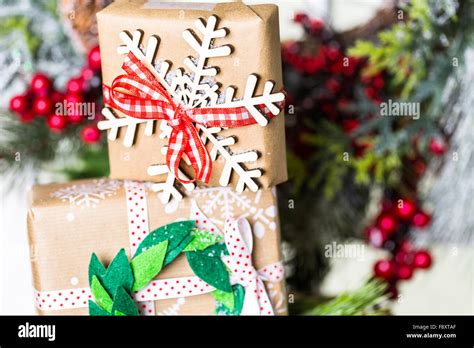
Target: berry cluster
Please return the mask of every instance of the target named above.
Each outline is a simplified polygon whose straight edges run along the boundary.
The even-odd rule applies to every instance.
[[[81,139],[86,143],[96,143],[100,138],[100,133],[95,124],[97,114],[85,115],[82,111],[86,108],[76,107],[79,105],[89,105],[93,107],[88,108],[98,114],[99,107],[96,103],[101,94],[101,80],[100,73],[101,61],[99,48],[95,47],[88,53],[88,63],[81,71],[80,75],[72,78],[66,83],[66,90],[62,92],[55,89],[53,80],[44,73],[39,72],[34,75],[27,91],[23,94],[12,97],[10,101],[10,108],[18,117],[22,122],[27,123],[38,117],[44,118],[49,128],[52,132],[60,133],[69,127],[73,127],[80,128]],[[93,115],[94,123],[87,123],[87,119]]]
[[[422,230],[428,226],[431,220],[431,216],[417,205],[413,200],[405,198],[391,200],[384,200],[382,204],[382,208],[373,225],[366,229],[366,237],[370,245],[388,250],[392,256],[388,259],[380,260],[374,264],[374,272],[376,277],[386,280],[389,284],[389,291],[394,298],[398,295],[396,286],[399,281],[411,279],[414,269],[425,269],[430,267],[432,262],[431,254],[427,250],[417,249],[408,241],[408,232],[410,227],[415,227]]]
[[[366,96],[376,104],[380,103],[383,98],[385,85],[384,74],[367,77],[362,76],[362,70],[367,64],[365,60],[344,55],[345,48],[339,37],[320,20],[311,18],[304,14],[296,14],[294,21],[302,25],[310,40],[290,42],[283,45],[282,56],[284,67],[286,89],[289,93],[288,98],[288,105],[295,104],[299,106],[298,114],[312,118],[318,117],[339,125],[344,132],[351,140],[354,153],[356,157],[362,156],[369,147],[368,143],[352,137],[352,133],[359,128],[361,122],[366,120],[355,112],[354,103],[356,99],[356,93],[358,89],[364,91]],[[305,147],[296,140],[296,144],[290,144],[299,153]],[[294,129],[297,134],[305,129]]]
[[[287,105],[296,105],[296,117],[287,119],[287,143],[291,151],[309,168],[303,168],[308,172],[312,172],[326,165],[323,149],[332,147],[331,138],[325,138],[322,130],[339,128],[342,132],[344,147],[348,143],[356,159],[368,154],[379,134],[381,128],[375,127],[359,135],[357,131],[374,119],[381,103],[391,95],[388,82],[393,77],[386,71],[368,75],[370,62],[366,59],[347,56],[346,51],[344,34],[338,34],[334,32],[320,20],[312,19],[304,14],[297,14],[293,20],[302,26],[306,34],[304,40],[285,43],[282,49],[285,86],[288,95]],[[368,242],[373,246],[391,251],[391,258],[379,261],[375,266],[375,275],[389,282],[391,295],[396,296],[398,281],[410,279],[415,269],[429,268],[432,262],[430,253],[426,250],[417,250],[408,240],[410,227],[425,228],[430,222],[431,216],[418,207],[421,203],[399,197],[410,196],[415,197],[418,181],[426,169],[427,158],[425,150],[436,156],[446,153],[447,141],[443,138],[432,138],[425,147],[425,143],[420,141],[421,136],[417,135],[412,139],[413,145],[408,153],[399,152],[404,169],[400,171],[399,186],[405,194],[393,193],[384,203],[380,213],[373,225],[366,229]],[[396,130],[403,127],[405,121],[401,120],[389,126]],[[372,171],[374,167],[370,166],[366,171]],[[338,126],[328,128],[326,124]],[[315,150],[322,153],[315,155]],[[317,159],[311,163],[312,157]]]

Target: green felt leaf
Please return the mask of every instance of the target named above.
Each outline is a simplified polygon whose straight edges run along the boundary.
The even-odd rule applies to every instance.
[[[109,313],[100,307],[94,302],[90,300],[89,301],[89,315],[92,316],[110,316],[110,313]]]
[[[244,287],[239,284],[237,284],[232,287],[233,291],[234,305],[233,309],[231,309],[223,303],[216,299],[216,314],[221,315],[227,315],[236,316],[240,315],[242,310],[244,301],[245,291]]]
[[[223,305],[227,307],[230,311],[234,310],[234,291],[226,292],[219,290],[214,290],[211,294],[215,299],[215,300],[219,302]]]
[[[151,279],[159,273],[163,265],[168,245],[168,241],[166,240],[151,247],[137,256],[134,257],[130,263],[131,268],[133,273],[134,280],[135,280],[131,291],[136,291],[141,289],[149,283]]]
[[[234,296],[234,309],[233,311],[234,315],[240,315],[243,307],[245,294],[245,289],[242,285],[238,284],[237,284],[233,286]]]
[[[124,249],[121,249],[115,257],[107,269],[107,271],[104,276],[99,278],[105,289],[111,294],[115,294],[119,287],[124,287],[127,291],[131,291],[132,286],[134,283],[134,279],[132,271],[126,254]]]
[[[190,266],[196,275],[205,282],[214,287],[225,292],[230,292],[232,288],[229,281],[229,275],[226,267],[220,258],[225,252],[226,248],[224,244],[220,243],[209,247],[201,251],[197,251],[187,252],[186,255]]]
[[[104,288],[95,274],[92,278],[91,285],[91,291],[98,306],[110,313],[112,310],[112,306],[113,302],[112,299],[109,294]]]
[[[139,255],[149,248],[166,240],[168,241],[168,246],[167,255],[165,258],[165,264],[170,263],[182,250],[185,247],[184,242],[195,226],[195,221],[189,220],[187,221],[176,222],[158,228],[150,233],[140,244],[136,252],[134,257]]]
[[[117,315],[121,316],[125,315],[132,316],[138,316],[138,310],[136,305],[130,294],[122,287],[119,287],[115,295],[113,303],[112,310],[113,315]]]
[[[184,238],[180,244],[175,248],[171,250],[168,248],[165,258],[164,263],[164,265],[166,265],[173,261],[189,244],[195,238],[191,235],[188,235],[188,236]]]
[[[168,240],[168,249],[171,250],[175,248],[182,242],[184,238],[190,234],[195,225],[194,221],[188,220],[189,221],[184,221],[172,223],[158,228],[153,231],[142,241],[137,250],[134,257],[138,256],[140,254],[149,248],[166,240]]]
[[[89,276],[89,284],[91,284],[92,280],[92,278],[95,274],[97,277],[101,277],[106,274],[106,269],[100,261],[95,253],[94,252],[91,256],[91,260],[90,260],[88,272]]]
[[[185,252],[190,251],[201,251],[212,245],[213,245],[222,241],[222,237],[214,233],[208,231],[195,228],[191,233],[194,238],[186,247],[183,251]]]

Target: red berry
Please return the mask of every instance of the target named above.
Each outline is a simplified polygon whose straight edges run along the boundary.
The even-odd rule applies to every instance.
[[[402,250],[399,250],[395,255],[394,260],[399,264],[411,265],[413,261],[413,253]]]
[[[84,80],[80,77],[76,78],[73,78],[69,80],[66,87],[67,93],[76,94],[82,93],[84,89]]]
[[[430,267],[432,262],[432,258],[429,252],[425,250],[420,250],[416,252],[415,253],[413,262],[413,266],[416,268],[420,268],[425,269]]]
[[[423,211],[419,211],[413,216],[412,220],[412,224],[415,226],[419,228],[423,228],[427,226],[430,222],[431,220],[431,216],[425,212]]]
[[[315,31],[322,30],[320,29],[324,28],[324,22],[322,20],[318,19],[312,19],[310,23],[311,29]]]
[[[83,102],[83,98],[81,94],[66,94],[65,99],[65,100],[67,104],[71,104],[82,103]],[[68,105],[67,105],[68,107],[70,106]],[[75,107],[75,105],[72,106]]]
[[[399,218],[403,220],[407,220],[411,219],[415,212],[416,208],[416,206],[414,202],[408,199],[401,199],[396,202],[396,213]]]
[[[433,138],[431,138],[429,144],[429,148],[432,153],[436,155],[441,155],[446,151],[445,144],[441,141],[437,139]]]
[[[101,136],[100,130],[96,128],[98,127],[92,126],[88,126],[81,130],[81,139],[86,143],[96,143],[100,138],[100,134]]]
[[[333,61],[334,61],[341,57],[342,55],[340,51],[337,47],[331,46],[323,46],[323,51],[328,58]]]
[[[325,84],[326,88],[330,90],[331,92],[336,93],[340,90],[340,84],[335,78],[331,78],[327,80]]]
[[[391,233],[395,231],[397,227],[397,222],[395,218],[392,214],[384,213],[382,214],[381,214],[377,220],[377,226],[383,230],[389,233]]]
[[[50,97],[51,100],[54,104],[55,106],[57,103],[61,103],[63,102],[65,97],[64,94],[58,91],[53,91]]]
[[[39,96],[34,99],[33,104],[33,109],[36,114],[43,115],[47,115],[51,112],[53,108],[53,104],[50,98],[48,97],[43,96]]]
[[[382,247],[385,242],[388,238],[388,233],[374,226],[370,226],[372,227],[367,228],[366,233],[367,238],[370,244],[374,246],[379,248]]]
[[[67,116],[67,120],[71,123],[78,124],[76,123],[80,123],[84,120],[84,116],[83,116],[79,114],[68,114]]]
[[[364,90],[365,95],[370,99],[374,99],[376,96],[376,92],[374,88],[370,87],[366,87]]]
[[[25,111],[21,113],[18,113],[18,118],[19,118],[21,122],[26,123],[30,122],[35,118],[35,114],[33,111],[29,110]]]
[[[358,120],[354,119],[346,119],[342,121],[342,127],[345,133],[348,134],[352,133],[354,131],[358,128],[360,124]]]
[[[28,99],[25,95],[19,95],[12,97],[10,100],[10,108],[13,112],[20,113],[25,112],[29,106]]]
[[[339,74],[343,73],[344,69],[343,63],[342,60],[340,60],[331,65],[329,69],[331,73],[336,75]]]
[[[84,67],[81,72],[81,75],[82,79],[86,80],[86,81],[91,79],[93,78],[95,73],[92,69],[88,67]]]
[[[343,64],[343,73],[347,76],[353,76],[356,70],[358,64],[358,60],[356,58],[352,57],[348,57],[348,64]]]
[[[69,122],[74,123],[79,123],[84,119],[84,115],[80,114],[79,110],[80,110],[78,103],[79,104],[83,102],[83,98],[81,94],[67,94],[65,98],[66,105],[67,119]]]
[[[51,81],[49,77],[42,73],[36,73],[33,77],[31,83],[31,87],[32,91],[36,94],[43,95],[43,96],[49,91],[52,86],[52,85]]]
[[[301,23],[309,17],[305,14],[301,13],[296,13],[293,18],[294,22],[299,23]]]
[[[413,248],[412,244],[407,240],[402,240],[399,246],[399,250],[402,250],[406,252],[411,252]]]
[[[48,117],[47,122],[48,125],[51,130],[55,132],[59,132],[64,129],[67,125],[67,122],[65,117],[63,116],[56,115],[52,115]]]
[[[387,280],[391,279],[394,275],[395,269],[393,262],[386,260],[380,260],[375,263],[374,268],[374,272],[377,277]]]
[[[396,273],[396,277],[401,280],[407,280],[411,278],[413,274],[413,271],[411,267],[403,264],[399,266]]]
[[[88,56],[88,64],[91,69],[96,71],[101,69],[101,61],[100,50],[99,46],[95,46],[97,47],[92,48],[89,53]]]
[[[372,83],[374,88],[377,89],[382,89],[384,87],[385,83],[382,77],[381,76],[377,76],[373,79]]]

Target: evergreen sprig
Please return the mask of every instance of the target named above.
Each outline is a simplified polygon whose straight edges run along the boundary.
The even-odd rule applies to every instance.
[[[419,150],[426,150],[430,138],[441,136],[437,123],[444,116],[443,112],[449,96],[455,99],[462,75],[465,51],[474,42],[474,3],[470,1],[460,2],[456,0],[439,1],[429,0],[415,0],[402,6],[403,19],[389,29],[379,33],[377,42],[359,40],[348,52],[351,56],[368,58],[369,63],[364,74],[371,75],[384,71],[389,74],[389,92],[395,102],[403,102],[420,103],[421,117],[416,120],[395,121],[389,117],[378,117],[359,128],[353,135],[358,136],[371,132],[378,134],[373,149],[377,151],[397,151],[400,157],[409,153],[414,144],[409,143],[417,136]]]
[[[331,300],[315,307],[305,313],[307,315],[343,315],[347,316],[362,315],[387,315],[389,311],[385,305],[387,298],[385,294],[387,286],[384,282],[377,280],[371,280],[359,288],[351,292],[346,292]]]

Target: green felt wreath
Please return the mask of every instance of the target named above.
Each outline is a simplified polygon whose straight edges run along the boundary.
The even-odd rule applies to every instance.
[[[161,272],[162,268],[171,262],[181,253],[185,253],[189,264],[194,273],[205,282],[217,289],[210,294],[216,299],[216,314],[231,315],[239,315],[242,308],[245,289],[239,285],[230,286],[229,271],[221,260],[221,255],[227,255],[228,251],[221,237],[207,231],[197,229],[193,220],[185,221],[172,223],[158,228],[153,231],[142,241],[133,257],[128,261],[124,248],[120,250],[107,268],[101,262],[95,253],[92,254],[89,266],[89,282],[94,301],[89,301],[89,314],[96,316],[109,316],[138,315],[138,310],[136,304],[132,299],[131,292],[140,290]]]

